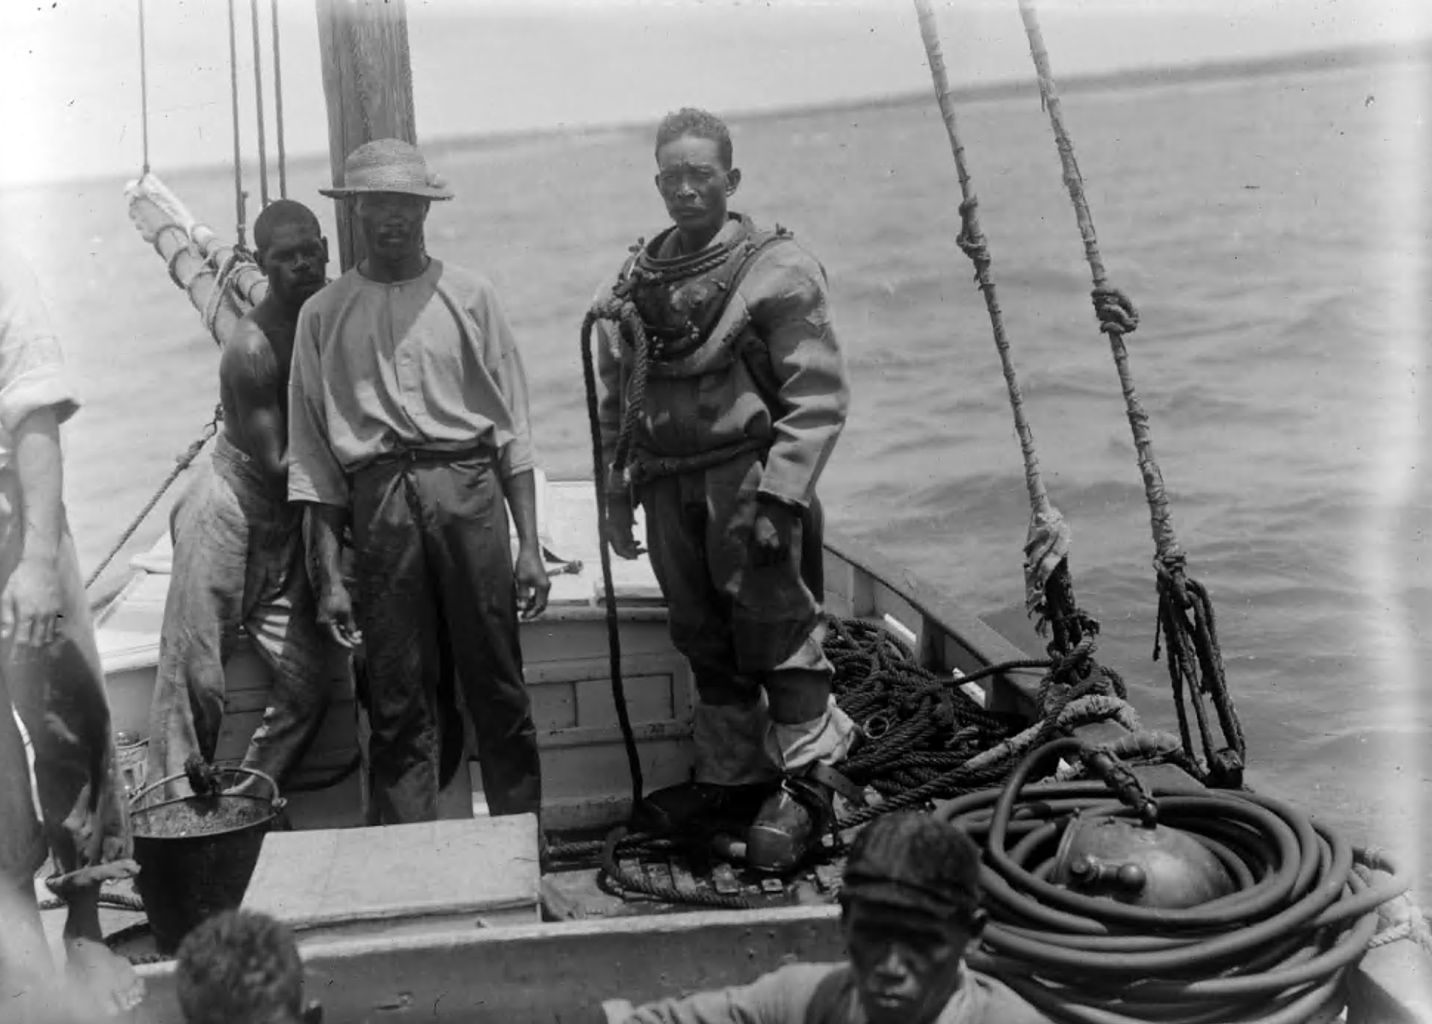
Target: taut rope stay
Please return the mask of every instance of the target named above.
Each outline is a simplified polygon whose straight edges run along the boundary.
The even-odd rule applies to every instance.
[[[1047,110],[1093,281],[1093,300],[1101,331],[1107,334],[1125,401],[1150,514],[1159,600],[1154,656],[1159,657],[1159,632],[1168,638],[1168,664],[1182,741],[1188,756],[1195,757],[1182,695],[1186,686],[1195,713],[1207,766],[1199,776],[1214,786],[1240,787],[1247,752],[1241,724],[1228,689],[1212,604],[1205,587],[1185,575],[1186,556],[1174,534],[1164,482],[1152,448],[1148,416],[1137,397],[1123,337],[1138,326],[1138,314],[1131,300],[1108,283],[1071,139],[1064,120],[1047,53],[1032,0],[1018,0],[1038,78],[1041,100]],[[1212,699],[1226,743],[1220,748],[1213,739],[1202,697],[1205,692]]]

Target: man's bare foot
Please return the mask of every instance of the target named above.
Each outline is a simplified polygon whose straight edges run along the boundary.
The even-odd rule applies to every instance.
[[[82,986],[104,1012],[112,1016],[126,1016],[139,1005],[144,995],[144,983],[127,960],[111,951],[103,942],[77,937],[66,937],[65,944],[67,958],[66,971],[70,978]]]

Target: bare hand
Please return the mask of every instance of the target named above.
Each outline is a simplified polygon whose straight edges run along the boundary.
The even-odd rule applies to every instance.
[[[633,512],[630,506],[623,503],[614,503],[609,505],[604,526],[606,540],[612,551],[620,557],[627,560],[634,560],[645,551],[633,537],[634,521]]]
[[[760,567],[778,565],[789,557],[790,541],[793,512],[787,505],[773,501],[761,501],[752,529],[751,548],[753,564]]]
[[[531,619],[541,614],[547,606],[551,584],[544,566],[540,545],[522,545],[519,550],[514,566],[514,572],[518,595],[519,612],[522,619]]]
[[[346,587],[341,583],[333,583],[318,596],[316,621],[326,629],[333,640],[344,648],[351,649],[362,641],[361,633],[357,626],[353,611],[351,599]]]
[[[57,566],[54,559],[39,557],[21,557],[0,595],[0,638],[11,640],[18,646],[42,649],[55,640],[57,622],[61,617],[61,592]]]

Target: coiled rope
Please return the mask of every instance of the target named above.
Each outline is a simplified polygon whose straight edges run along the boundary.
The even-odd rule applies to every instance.
[[[874,789],[883,799],[843,814],[836,827],[843,832],[897,809],[928,806],[938,799],[982,790],[1007,778],[1011,764],[1044,741],[1087,723],[1113,719],[1134,733],[1141,729],[1136,713],[1122,697],[1122,683],[1113,672],[1077,680],[1077,668],[1087,649],[1064,659],[1022,659],[989,666],[959,679],[922,668],[907,645],[880,626],[862,620],[828,618],[825,651],[835,668],[833,690],[838,704],[860,724],[867,738],[838,769],[857,785]],[[599,856],[602,883],[614,891],[642,894],[662,901],[730,909],[760,905],[746,898],[660,885],[622,868],[618,855],[659,855],[681,847],[676,838],[621,828],[602,840],[554,844],[548,850],[551,861],[577,864]],[[1046,701],[1040,722],[1026,727],[1023,717],[988,712],[956,685],[1028,667],[1047,669],[1041,688]],[[1179,761],[1176,742],[1141,733],[1118,751],[1130,760]]]
[[[1047,53],[1032,0],[1018,0],[1036,71],[1043,106],[1047,110],[1093,283],[1092,296],[1100,331],[1107,335],[1126,405],[1151,520],[1159,601],[1154,656],[1158,658],[1160,632],[1168,641],[1168,666],[1182,739],[1189,757],[1196,758],[1184,706],[1185,689],[1197,719],[1206,767],[1200,768],[1199,778],[1213,786],[1239,787],[1247,754],[1242,728],[1227,684],[1211,601],[1205,588],[1185,576],[1186,556],[1174,533],[1163,478],[1153,452],[1148,416],[1137,397],[1123,338],[1138,327],[1138,312],[1130,299],[1108,282],[1072,142],[1064,120]],[[1222,746],[1214,742],[1203,705],[1204,694],[1213,702],[1224,738]]]
[[[955,799],[935,813],[962,826],[986,848],[980,879],[992,920],[971,963],[994,974],[1055,1020],[1072,1024],[1201,1024],[1293,1024],[1338,1008],[1341,973],[1367,950],[1377,927],[1376,907],[1408,891],[1408,879],[1380,854],[1352,848],[1343,837],[1279,800],[1246,792],[1153,791],[1160,820],[1186,831],[1220,858],[1239,887],[1233,894],[1187,909],[1147,908],[1077,893],[1047,881],[1064,828],[1074,813],[1085,819],[1133,816],[1101,782],[1025,784],[1053,760],[1089,750],[1082,741],[1067,739],[1043,745],[1021,761],[1004,786]],[[1356,865],[1391,872],[1392,879],[1372,885],[1353,869]]]

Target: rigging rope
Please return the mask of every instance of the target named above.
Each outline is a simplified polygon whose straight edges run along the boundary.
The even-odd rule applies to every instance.
[[[258,0],[250,0],[251,16],[251,31],[253,51],[255,88],[255,104],[257,124],[257,143],[259,163],[259,178],[261,207],[268,206],[268,177],[266,147],[266,136],[264,118],[263,84]]]
[[[147,95],[147,49],[144,4],[144,0],[138,0],[141,96],[142,160],[141,177],[150,173],[149,124],[149,113]]]
[[[280,198],[287,198],[286,166],[282,93],[280,35],[278,16],[278,0],[271,0],[271,19],[274,74],[275,123],[279,189]]]
[[[216,406],[213,418],[204,428],[200,436],[177,457],[175,466],[146,504],[130,523],[85,582],[86,589],[92,587],[116,555],[120,552],[177,478],[192,464],[207,443],[215,434],[222,419],[222,406]]]
[[[1051,505],[1042,478],[1032,429],[1028,421],[991,270],[992,259],[978,217],[978,197],[974,192],[958,130],[953,93],[950,87],[934,12],[928,0],[915,0],[919,24],[929,63],[934,89],[951,147],[963,200],[959,207],[963,227],[955,242],[975,266],[974,278],[984,298],[1008,392],[1010,405],[1022,453],[1032,519],[1025,548],[1026,610],[1037,616],[1039,633],[1052,626],[1051,655],[1059,655],[1075,649],[1085,637],[1098,633],[1099,623],[1078,608],[1068,567],[1069,530],[1061,514]]]
[[[242,179],[237,52],[234,0],[228,0],[228,29],[229,43],[234,177],[236,208],[236,233],[237,245],[241,248],[245,247],[246,229],[245,193]]]
[[[1078,165],[1053,79],[1048,56],[1032,0],[1018,0],[1036,71],[1042,103],[1048,114],[1093,281],[1092,295],[1100,331],[1107,335],[1123,393],[1150,512],[1159,600],[1154,657],[1158,657],[1160,632],[1168,641],[1168,666],[1183,741],[1190,758],[1195,756],[1184,707],[1185,688],[1199,725],[1208,778],[1213,785],[1238,787],[1246,758],[1246,746],[1240,722],[1227,685],[1212,604],[1205,588],[1185,576],[1186,556],[1174,534],[1164,482],[1153,451],[1147,415],[1136,394],[1123,336],[1138,328],[1138,311],[1124,293],[1108,283]],[[1216,744],[1209,729],[1203,699],[1206,693],[1213,703],[1224,735],[1224,746]]]

